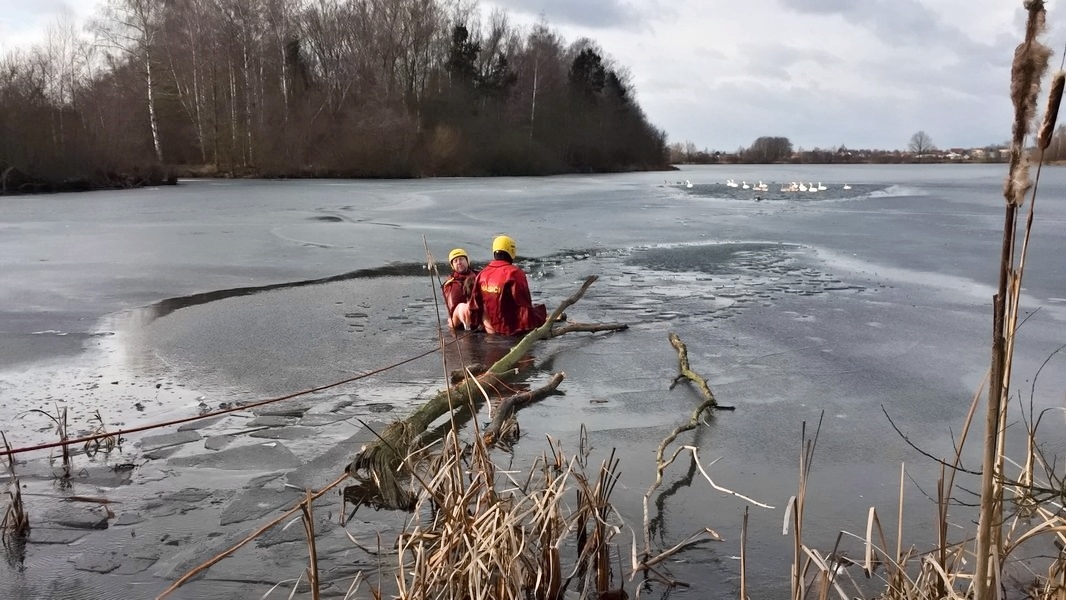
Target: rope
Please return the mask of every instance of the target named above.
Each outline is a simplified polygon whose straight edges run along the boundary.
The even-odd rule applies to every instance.
[[[0,449],[0,457],[69,445],[79,444],[114,436],[121,436],[153,429],[177,425],[226,414],[250,409],[308,394],[315,393],[349,383],[402,366],[441,350],[447,345],[455,344],[469,333],[462,336],[457,336],[455,340],[447,342],[442,341],[441,345],[396,363],[336,382],[257,402],[164,422],[90,435],[73,439],[67,439],[26,447],[12,449],[8,448]]]

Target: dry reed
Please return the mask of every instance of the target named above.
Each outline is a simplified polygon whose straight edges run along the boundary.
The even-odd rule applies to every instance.
[[[613,538],[621,527],[608,498],[617,480],[617,461],[612,456],[601,464],[596,477],[589,480],[579,457],[567,459],[557,446],[534,463],[525,482],[514,481],[510,473],[500,473],[492,461],[482,435],[474,435],[472,443],[465,446],[454,429],[445,436],[438,453],[408,458],[408,466],[422,487],[414,515],[432,515],[427,519],[413,518],[398,542],[400,563],[395,574],[399,598],[414,600],[433,597],[483,599],[554,598],[571,586],[586,598],[612,591],[614,573],[609,560]],[[576,490],[577,506],[568,510],[563,496]],[[575,548],[569,560],[563,557],[565,547]]]
[[[68,422],[67,416],[68,412],[66,406],[60,407],[56,404],[56,414],[54,415],[39,409],[34,409],[30,412],[37,412],[42,414],[49,418],[56,426],[55,432],[59,437],[59,445],[61,449],[62,469],[58,476],[61,485],[68,485],[72,470],[72,459],[69,445]]]
[[[87,456],[92,457],[101,451],[108,454],[119,446],[119,438],[115,435],[108,432],[104,421],[98,409],[94,415],[93,419],[96,423],[90,433],[91,439],[85,441],[83,449]]]
[[[1057,471],[1056,461],[1047,459],[1039,450],[1038,429],[1045,412],[1026,418],[1026,456],[1019,464],[1006,456],[1007,415],[1022,283],[1044,151],[1051,141],[1066,79],[1062,72],[1055,75],[1035,150],[1027,150],[1026,143],[1037,110],[1036,102],[1051,52],[1038,39],[1045,27],[1044,2],[1028,0],[1023,4],[1028,13],[1025,37],[1014,54],[1010,93],[1015,109],[1009,168],[1004,187],[1005,211],[998,294],[993,298],[993,341],[988,383],[978,526],[971,536],[952,542],[948,535],[948,513],[961,454],[981,393],[975,395],[953,463],[944,463],[937,489],[938,544],[931,552],[903,551],[903,526],[898,529],[895,549],[890,551],[872,507],[865,537],[843,532],[846,538],[861,540],[864,550],[863,573],[869,578],[874,565],[884,565],[880,591],[861,593],[870,587],[850,586],[847,592],[839,583],[840,576],[848,577],[848,568],[829,558],[838,552],[822,555],[802,544],[802,506],[806,491],[806,472],[809,467],[808,453],[801,457],[800,489],[794,512],[796,560],[793,567],[793,599],[804,598],[815,592],[819,598],[877,597],[888,600],[920,598],[970,598],[984,600],[1020,595],[1033,600],[1064,600],[1066,593],[1066,476]],[[1030,193],[1027,219],[1019,230],[1018,211]],[[1035,178],[1030,177],[1030,155],[1035,155],[1038,167]],[[898,520],[902,524],[903,498],[901,477]],[[1013,480],[1004,471],[1008,464],[1018,470]]]
[[[22,500],[20,482],[15,473],[15,464],[13,456],[9,454],[7,458],[7,470],[10,477],[5,494],[8,498],[8,505],[5,511],[0,527],[0,537],[6,547],[10,541],[24,540],[30,531],[30,521]],[[4,433],[0,431],[0,437],[5,448],[10,450],[10,445]]]

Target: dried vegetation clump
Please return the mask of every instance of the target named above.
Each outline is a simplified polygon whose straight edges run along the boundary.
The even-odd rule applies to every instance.
[[[22,500],[21,491],[19,480],[15,473],[15,464],[14,457],[10,452],[11,448],[5,435],[0,431],[0,439],[2,439],[4,448],[8,451],[6,464],[8,477],[4,494],[7,498],[7,504],[2,522],[0,522],[0,537],[5,547],[12,543],[17,543],[25,540],[30,530],[30,521]]]
[[[515,479],[515,474],[498,470],[480,436],[466,449],[454,432],[445,437],[441,450],[420,469],[423,488],[414,513],[425,517],[413,519],[399,541],[397,580],[400,599],[445,598],[495,599],[516,598],[559,598],[568,589],[584,597],[599,597],[618,590],[616,564],[621,560],[613,553],[612,539],[621,529],[621,521],[608,500],[618,476],[614,458],[603,461],[591,477],[587,473],[587,452],[567,459],[557,444],[552,444],[552,452],[539,458],[524,480]],[[568,507],[568,498],[576,498],[574,507]],[[570,560],[563,556],[570,549]]]

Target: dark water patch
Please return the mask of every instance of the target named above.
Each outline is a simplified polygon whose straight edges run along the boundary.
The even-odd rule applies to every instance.
[[[225,289],[165,299],[140,309],[140,316],[144,317],[146,324],[180,309],[235,297],[245,296],[272,291],[333,283],[356,279],[366,279],[388,277],[401,277],[424,276],[426,271],[424,263],[398,263],[379,267],[358,270],[327,277],[257,286]]]
[[[753,305],[770,306],[780,298],[787,296],[811,296],[831,292],[862,292],[866,288],[845,283],[837,276],[809,265],[817,258],[802,245],[758,241],[697,244],[629,249],[621,258],[620,273],[639,272],[639,299],[625,292],[633,286],[637,276],[612,278],[604,282],[613,288],[614,309],[629,319],[666,321],[689,318],[697,320],[718,320],[734,318]]]
[[[351,222],[375,225],[398,229],[403,228],[403,224],[374,221],[363,218],[351,219]],[[354,211],[363,210],[362,208],[351,205],[341,206],[339,210],[346,211]]]
[[[73,356],[82,352],[86,342],[90,341],[96,334],[77,332],[68,332],[48,329],[22,333],[16,328],[21,326],[20,320],[26,323],[25,327],[31,329],[35,327],[34,323],[30,322],[31,318],[40,318],[40,315],[21,315],[14,313],[5,313],[1,317],[7,322],[15,321],[15,325],[0,337],[0,365],[11,365],[56,357]]]
[[[138,316],[143,317],[145,325],[180,309],[235,297],[247,296],[266,292],[341,282],[352,280],[391,277],[423,277],[428,273],[424,262],[414,263],[397,263],[352,271],[327,277],[257,286],[224,289],[165,299],[140,309]],[[516,264],[528,272],[536,272],[537,277],[545,278],[554,276],[550,268],[570,262],[585,260],[596,257],[625,255],[626,250],[579,249],[562,251],[548,256],[517,260]],[[353,312],[344,315],[351,320],[365,320],[368,315],[362,312]],[[437,267],[438,273],[447,274],[449,270],[447,263],[439,263]],[[364,323],[350,322],[349,328],[363,330]],[[431,299],[423,299],[417,302],[430,303]],[[314,217],[320,219],[331,217]]]
[[[540,279],[553,278],[556,274],[556,268],[566,265],[586,261],[591,259],[618,258],[628,255],[630,249],[620,248],[590,248],[588,249],[565,249],[558,252],[540,257],[521,257],[514,263],[528,273],[533,278]]]
[[[805,182],[801,184],[807,189],[800,189],[801,182],[768,182],[765,189],[754,189],[758,182],[741,182],[734,188],[723,182],[701,183],[693,183],[691,187],[681,186],[683,192],[691,196],[731,200],[806,203],[824,201],[859,199],[877,195],[891,194],[894,187],[881,184],[851,184],[844,182]],[[826,189],[817,189],[820,183]],[[746,189],[742,186],[746,183],[750,187]]]
[[[636,252],[628,259],[627,263],[659,271],[684,272],[700,272],[718,275],[733,273],[742,273],[751,269],[764,269],[777,266],[787,260],[786,251],[799,247],[794,245],[775,243],[721,243],[715,244],[652,248]]]

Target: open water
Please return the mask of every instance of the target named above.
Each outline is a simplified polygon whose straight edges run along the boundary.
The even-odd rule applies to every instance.
[[[641,497],[653,480],[655,447],[700,401],[689,386],[673,387],[678,359],[666,336],[675,331],[687,345],[692,368],[707,378],[720,404],[732,406],[677,442],[694,446],[714,483],[773,507],[764,509],[712,488],[685,459],[671,468],[655,503],[662,515],[659,544],[666,548],[704,526],[719,532],[725,541],[698,545],[665,564],[671,575],[693,586],[674,593],[696,598],[737,596],[742,515],[750,510],[747,554],[752,597],[787,596],[791,541],[781,533],[788,501],[797,491],[802,432],[819,430],[807,491],[805,542],[826,553],[833,549],[840,530],[863,534],[871,506],[887,532],[894,532],[902,470],[905,543],[930,543],[938,465],[930,456],[949,459],[988,364],[992,298],[998,278],[1003,222],[1005,165],[811,166],[687,167],[675,172],[561,177],[395,181],[183,181],[176,187],[0,199],[0,426],[14,447],[54,440],[54,423],[41,412],[67,406],[74,429],[87,430],[97,410],[111,427],[131,426],[308,389],[401,362],[437,345],[436,277],[425,268],[428,250],[440,262],[454,246],[465,247],[476,265],[488,261],[491,237],[502,232],[515,238],[536,299],[552,307],[576,291],[587,276],[600,278],[568,313],[572,322],[629,324],[625,333],[567,335],[536,347],[531,386],[562,370],[564,393],[521,411],[521,450],[532,456],[546,450],[545,435],[574,453],[582,427],[587,430],[594,464],[617,449],[622,477],[613,499],[629,526],[618,539],[623,564],[634,529],[640,544]],[[1066,342],[1066,170],[1046,167],[1041,178],[1025,275],[1023,311],[1014,370],[1015,395],[1024,411],[1054,409],[1042,425],[1050,451],[1060,448],[1065,378],[1060,349]],[[323,395],[355,408],[350,420],[401,416],[442,386],[442,357],[432,354]],[[0,596],[33,598],[62,572],[89,579],[99,574],[45,544],[31,544],[23,562],[8,560]],[[174,575],[146,568],[108,576],[148,585]],[[464,345],[465,358],[491,359],[500,345],[485,341]],[[780,192],[791,181],[824,185],[818,192]],[[222,564],[214,577],[243,582],[240,568]],[[976,437],[966,446],[966,467],[979,468]],[[725,185],[728,180],[769,185],[765,193]],[[963,537],[971,516],[960,507],[958,535]],[[861,555],[858,544],[845,536],[841,550]]]

